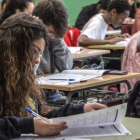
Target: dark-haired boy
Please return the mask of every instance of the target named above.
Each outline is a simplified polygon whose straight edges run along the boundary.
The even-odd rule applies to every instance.
[[[131,7],[128,2],[129,1],[123,0],[113,0],[109,5],[106,13],[104,14],[99,14],[95,16],[85,25],[81,35],[79,38],[78,42],[80,46],[97,45],[111,44],[115,44],[117,42],[124,40],[123,38],[119,38],[119,37],[111,39],[106,39],[105,41],[105,36],[108,26],[109,25],[111,24],[115,27],[113,28],[118,28],[122,23],[124,20],[124,19],[128,17],[130,13]]]
[[[105,13],[107,11],[107,7],[110,2],[110,0],[100,0],[98,3],[89,5],[84,7],[83,8],[79,14],[77,18],[75,23],[75,27],[79,29],[80,30],[82,30],[84,26],[90,19],[90,18],[99,13]]]
[[[66,31],[68,23],[68,15],[65,6],[62,1],[58,0],[42,0],[44,1],[40,1],[35,7],[33,11],[33,16],[36,16],[40,18],[43,22],[46,28],[51,39],[49,47],[46,47],[43,53],[42,59],[38,69],[37,74],[42,75],[40,74],[45,74],[54,73],[56,69],[61,72],[62,71],[67,69],[71,69],[73,65],[73,62],[71,54],[63,39],[63,37]],[[46,90],[47,100],[49,102],[53,102],[62,101],[66,100],[66,97],[59,94],[60,93],[56,90]]]

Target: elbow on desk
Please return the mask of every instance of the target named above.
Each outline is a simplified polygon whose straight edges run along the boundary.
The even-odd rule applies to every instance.
[[[81,35],[78,40],[79,47],[80,46],[81,46],[85,47],[89,45],[88,42],[88,41],[86,36]]]

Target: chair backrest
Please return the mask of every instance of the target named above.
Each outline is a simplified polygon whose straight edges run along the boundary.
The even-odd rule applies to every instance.
[[[131,25],[122,25],[121,30],[121,34],[129,33],[127,34],[131,35],[132,34],[132,30],[133,24],[129,24]]]
[[[140,71],[140,53],[138,48],[138,44],[140,35],[140,31],[138,32],[131,37],[124,51],[122,63],[121,69],[125,71],[139,73]],[[129,81],[131,85],[132,89],[133,88],[135,84],[140,78],[140,77],[138,77],[136,78],[130,79]],[[127,93],[127,86],[125,84],[121,84],[121,92]]]

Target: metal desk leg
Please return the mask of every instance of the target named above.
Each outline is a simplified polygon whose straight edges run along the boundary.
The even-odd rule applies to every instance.
[[[66,104],[69,103],[70,103],[71,97],[78,91],[72,91],[68,93],[66,100]]]
[[[104,68],[104,61],[102,55],[98,56],[100,57],[100,63],[103,70]]]
[[[129,91],[131,89],[131,85],[130,85],[129,81],[125,80],[122,81],[117,82],[106,84],[105,84],[95,87],[93,87],[94,88],[102,87],[114,84],[118,84],[125,83],[127,86]],[[75,93],[80,92],[86,91],[90,89],[91,89],[93,88],[91,86],[90,88],[79,90],[81,91],[72,91],[68,92],[68,94],[66,100],[66,104],[70,102],[71,100],[71,98]]]
[[[124,50],[122,50],[121,55],[120,62],[122,66],[123,55],[124,53]]]
[[[131,88],[131,83],[130,85],[129,81],[125,80],[124,82],[127,86],[129,91]]]

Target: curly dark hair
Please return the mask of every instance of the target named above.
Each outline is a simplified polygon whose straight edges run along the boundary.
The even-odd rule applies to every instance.
[[[35,7],[32,13],[32,15],[37,16],[42,20],[45,25],[52,25],[54,28],[55,36],[59,38],[63,38],[63,36],[64,36],[67,29],[68,21],[68,15],[67,10],[64,4],[61,0],[43,0],[39,2]]]
[[[109,13],[112,9],[116,9],[117,14],[124,13],[126,11],[131,11],[131,7],[128,2],[128,0],[113,0],[108,6],[107,12],[108,11]]]
[[[46,103],[43,99],[43,95],[40,91],[38,86],[36,85],[35,80],[34,70],[33,57],[34,52],[32,42],[43,37],[46,42],[46,45],[48,45],[48,36],[46,32],[45,28],[41,20],[37,20],[35,19],[31,16],[27,14],[21,12],[10,17],[0,26],[0,81],[0,117],[7,116],[14,116],[21,117],[30,115],[24,110],[25,105],[26,107],[32,108],[30,100],[31,98],[36,100],[38,102],[41,112],[41,114],[46,114],[49,110],[46,105]]]

